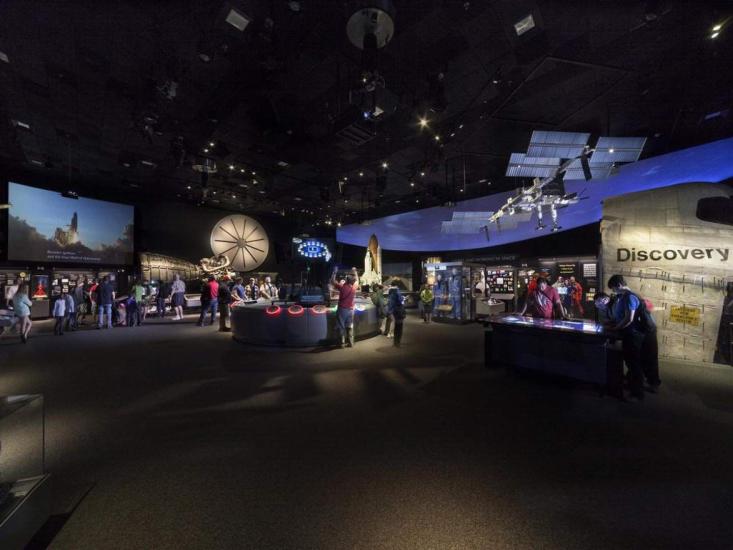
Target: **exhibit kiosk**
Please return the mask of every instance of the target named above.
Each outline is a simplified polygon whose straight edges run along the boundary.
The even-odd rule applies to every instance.
[[[261,301],[237,303],[231,306],[231,323],[233,338],[239,342],[247,344],[281,347],[311,347],[337,344],[340,340],[336,322],[336,305],[329,305],[323,300],[318,303],[311,303],[307,300],[296,302],[259,300]],[[376,308],[369,299],[355,298],[354,335],[357,340],[377,335],[379,331],[379,320]]]

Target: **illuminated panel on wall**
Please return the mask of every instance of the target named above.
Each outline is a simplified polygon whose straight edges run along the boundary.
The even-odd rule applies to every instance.
[[[647,159],[620,167],[619,173],[606,179],[587,181],[565,179],[567,193],[581,193],[588,198],[559,211],[562,230],[568,230],[599,221],[602,215],[602,201],[609,197],[685,183],[698,182],[718,183],[733,177],[733,137],[695,147]],[[454,212],[496,211],[515,192],[511,191],[460,202],[454,207],[436,207],[375,219],[369,225],[353,224],[337,229],[338,242],[364,247],[372,234],[377,234],[382,249],[429,252],[485,248],[531,239],[547,234],[536,232],[536,218],[518,223],[516,227],[498,232],[492,229],[489,243],[484,232],[469,234],[441,232],[442,222],[452,220]]]

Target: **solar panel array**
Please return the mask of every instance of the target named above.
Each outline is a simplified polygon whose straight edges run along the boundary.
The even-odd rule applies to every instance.
[[[590,133],[557,132],[553,131],[533,131],[527,153],[527,157],[552,158],[569,159],[580,155],[584,150],[590,137]]]
[[[554,176],[563,159],[579,157],[584,151],[590,137],[590,133],[557,132],[553,131],[533,131],[527,153],[512,153],[506,173],[510,177],[533,177],[546,178]],[[588,161],[592,179],[608,178],[618,164],[638,161],[646,141],[645,137],[600,137]],[[580,180],[585,178],[580,159],[576,158],[565,171],[564,180]]]
[[[452,220],[448,221],[443,221],[441,225],[441,232],[445,234],[468,234],[475,233],[479,231],[488,224],[488,219],[494,212],[480,212],[453,212]]]
[[[509,165],[506,172],[506,176],[511,177],[549,177],[555,173],[561,162],[561,158],[545,158],[531,157],[522,153],[512,153],[510,159]]]
[[[613,167],[613,163],[595,163],[591,160],[596,156],[595,155],[589,159],[589,165],[592,176],[593,179],[604,178],[609,176]],[[564,180],[584,180],[585,176],[580,159],[577,159],[571,163],[565,173]]]
[[[631,137],[600,137],[590,160],[590,164],[613,163],[622,163],[637,162],[645,144],[647,138]]]

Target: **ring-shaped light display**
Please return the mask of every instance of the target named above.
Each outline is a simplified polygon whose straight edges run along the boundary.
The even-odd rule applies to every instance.
[[[307,258],[323,258],[327,261],[330,261],[331,257],[331,253],[327,245],[320,241],[312,239],[307,239],[298,244],[298,254]]]
[[[297,304],[292,304],[294,305],[289,306],[287,310],[289,316],[298,317],[304,315],[305,310],[302,306]]]
[[[280,315],[282,310],[280,306],[272,305],[268,306],[265,310],[265,314],[268,316],[272,316],[272,317]]]

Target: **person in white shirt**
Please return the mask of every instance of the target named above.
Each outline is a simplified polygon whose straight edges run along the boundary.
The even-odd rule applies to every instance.
[[[63,335],[63,328],[66,311],[66,302],[65,298],[67,294],[63,293],[54,303],[53,310],[53,315],[55,319],[54,331],[54,335]]]
[[[76,310],[76,306],[74,297],[70,294],[64,294],[65,306],[65,329],[68,331],[76,331],[77,325]]]
[[[276,300],[278,297],[278,289],[272,284],[270,276],[266,276],[263,283],[260,287],[260,297],[266,300]]]

